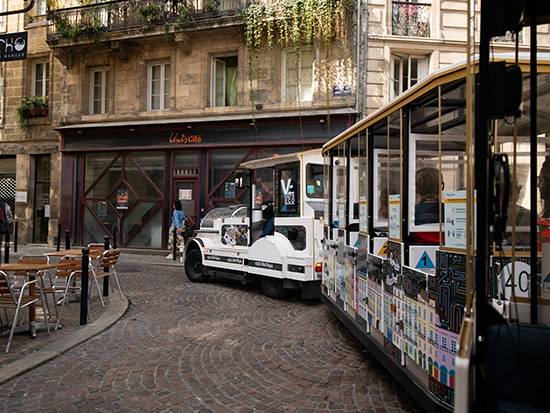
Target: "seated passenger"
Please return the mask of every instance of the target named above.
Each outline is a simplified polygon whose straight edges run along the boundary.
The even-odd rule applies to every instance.
[[[262,213],[264,224],[260,238],[265,236],[274,234],[274,212],[272,203],[266,202],[262,207]]]
[[[439,211],[440,207],[439,186],[439,173],[437,169],[432,167],[426,167],[418,171],[416,175],[416,189],[418,202],[415,206],[415,225],[421,225],[426,224],[439,223]]]

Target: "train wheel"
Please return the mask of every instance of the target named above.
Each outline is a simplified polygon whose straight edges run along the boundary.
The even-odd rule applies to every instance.
[[[208,280],[208,277],[205,273],[205,269],[202,263],[202,259],[201,252],[197,249],[192,249],[187,255],[185,261],[185,271],[188,278],[193,282],[203,282]]]
[[[266,295],[270,297],[279,299],[284,297],[286,292],[283,286],[283,280],[275,278],[263,276],[260,281],[262,290]]]

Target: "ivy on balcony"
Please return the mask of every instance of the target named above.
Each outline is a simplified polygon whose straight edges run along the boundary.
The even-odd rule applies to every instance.
[[[54,23],[50,30],[49,38],[75,38],[83,36],[99,41],[107,32],[141,27],[164,26],[166,30],[173,26],[180,28],[184,28],[198,19],[204,19],[224,15],[233,15],[248,4],[250,0],[129,0],[107,1],[99,3],[92,3],[88,0],[79,0],[80,6],[68,8],[61,8],[58,0],[49,0],[49,19]]]

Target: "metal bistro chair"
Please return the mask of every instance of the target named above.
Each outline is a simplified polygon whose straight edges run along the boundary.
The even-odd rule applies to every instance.
[[[22,284],[19,291],[14,290],[12,287],[10,278],[6,272],[0,270],[0,307],[4,309],[7,315],[7,309],[15,309],[15,311],[6,348],[6,353],[8,353],[18,321],[19,316],[22,309],[27,307],[40,301],[43,309],[48,334],[50,334],[49,322],[47,315],[47,310],[44,306],[43,292],[41,292],[42,298],[36,294],[30,295],[30,286],[37,283],[37,280],[27,281]],[[24,293],[28,290],[29,294]]]
[[[121,298],[124,298],[116,271],[115,265],[116,265],[120,256],[120,249],[112,249],[103,252],[103,253],[96,261],[95,265],[91,265],[92,273],[94,280],[91,288],[90,295],[92,294],[94,285],[96,286],[102,305],[105,306],[98,280],[108,276],[113,276],[116,282]]]
[[[76,279],[82,275],[82,261],[80,258],[72,257],[63,257],[60,262],[64,267],[57,269],[55,276],[55,281],[51,288],[47,293],[53,294],[55,298],[55,293],[62,293],[61,305],[57,314],[57,320],[55,330],[59,329],[62,314],[65,304],[69,298],[69,291],[75,292],[77,291],[81,291],[81,287],[72,282],[77,280]],[[59,283],[61,281],[61,286]]]
[[[52,277],[51,271],[39,271],[36,275],[39,282],[37,286],[40,290],[45,292],[49,290],[54,284]],[[31,256],[27,255],[20,257],[17,261],[17,263],[28,264],[48,264],[50,259],[46,256]],[[14,274],[14,283],[11,285],[17,285],[18,287],[17,278],[22,279],[26,281],[29,275],[25,272],[17,271]],[[43,297],[46,299],[45,303],[48,312],[48,316],[52,315],[51,314],[50,307],[46,296]],[[50,286],[46,286],[44,279],[47,275]],[[53,299],[54,307],[57,314],[57,308],[55,299],[55,295]]]

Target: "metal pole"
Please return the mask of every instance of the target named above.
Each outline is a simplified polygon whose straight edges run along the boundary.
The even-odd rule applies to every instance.
[[[117,226],[115,223],[112,227],[112,230],[113,238],[112,246],[115,250],[117,247]]]
[[[81,286],[80,314],[80,325],[87,325],[88,305],[88,290],[89,272],[88,274],[89,266],[89,249],[85,247],[82,250],[82,263]]]
[[[61,223],[58,223],[57,226],[57,243],[56,250],[59,251],[60,251],[61,239]]]
[[[9,253],[10,235],[8,230],[5,234],[4,245],[4,261],[6,264],[9,263]]]
[[[14,253],[17,253],[18,249],[18,220],[16,220],[14,226],[14,241],[13,239],[14,244],[13,249]]]
[[[476,205],[475,239],[476,251],[474,281],[476,304],[475,312],[476,322],[476,345],[475,392],[474,396],[475,410],[480,411],[484,410],[485,402],[484,396],[486,389],[486,379],[483,366],[485,357],[485,336],[487,332],[488,322],[487,318],[488,310],[486,288],[486,277],[488,273],[489,228],[488,230],[489,214],[489,172],[490,153],[488,132],[489,82],[489,64],[491,35],[489,30],[490,10],[490,0],[481,0],[481,22],[479,56],[479,75],[478,86],[475,91],[475,146],[474,187],[477,200]]]
[[[173,261],[176,261],[177,242],[177,229],[178,228],[174,227],[173,234]]]
[[[65,249],[68,250],[71,248],[71,241],[70,239],[71,235],[69,230],[65,230]]]
[[[537,16],[533,12],[530,18],[530,112],[530,172],[531,176],[530,187],[530,203],[531,207],[530,222],[531,235],[530,244],[530,262],[531,266],[530,283],[530,322],[534,325],[538,323],[538,283],[537,260],[537,228],[537,181],[535,178],[538,172],[537,169]]]
[[[108,298],[109,294],[109,276],[105,276],[104,278],[103,276],[103,296]],[[106,235],[104,238],[104,250],[106,251],[110,249],[110,240],[109,236]],[[109,267],[104,267],[104,272],[107,273],[109,272]]]

